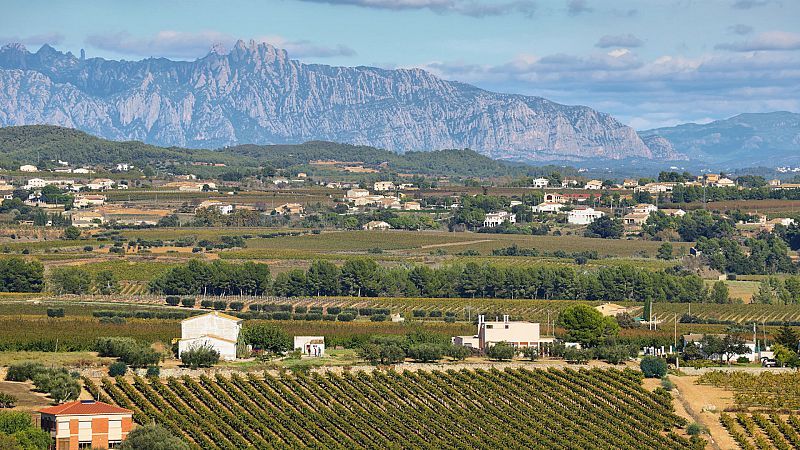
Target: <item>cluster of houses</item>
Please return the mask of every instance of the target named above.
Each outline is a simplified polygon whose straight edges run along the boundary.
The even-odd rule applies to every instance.
[[[416,211],[421,210],[421,203],[414,201],[401,202],[401,197],[394,195],[373,194],[367,189],[354,188],[346,191],[344,200],[355,208],[369,206],[375,207],[379,209],[388,209],[412,211]],[[374,192],[385,192],[394,191],[394,186],[392,182],[375,182]]]

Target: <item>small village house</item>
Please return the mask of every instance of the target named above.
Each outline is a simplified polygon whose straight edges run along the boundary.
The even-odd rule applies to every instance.
[[[541,177],[533,180],[532,185],[532,187],[537,188],[543,189],[548,187],[550,181],[546,178],[541,178]]]
[[[391,181],[377,181],[379,182],[375,182],[373,186],[373,190],[379,192],[391,191],[395,189],[395,184]]]
[[[232,213],[235,207],[231,204],[224,203],[220,201],[214,200],[205,200],[199,204],[195,210],[196,211],[203,209],[213,209],[223,215],[228,215]]]
[[[560,203],[552,202],[543,202],[531,208],[534,213],[556,214],[561,212],[564,207],[564,205]]]
[[[347,190],[346,194],[346,198],[349,200],[369,196],[370,192],[368,190],[364,189],[354,188],[355,189],[351,189]]]
[[[391,229],[391,225],[384,221],[371,221],[365,224],[361,227],[365,230],[382,230],[380,231]]]
[[[324,336],[294,336],[294,350],[300,350],[302,355],[314,357],[322,357],[325,353],[325,343]]]
[[[602,189],[602,185],[603,187],[602,181],[598,180],[590,180],[585,184],[584,189],[591,190],[598,190]]]
[[[414,201],[410,201],[403,204],[403,209],[405,210],[412,211],[416,211],[421,210],[421,204],[418,202]]]
[[[282,215],[300,215],[304,213],[304,208],[302,204],[296,203],[287,203],[275,207],[272,211],[273,214]]]
[[[210,347],[218,351],[222,360],[235,360],[238,339],[243,320],[214,310],[214,312],[188,318],[181,321],[181,338],[178,342],[178,357],[184,352],[192,349],[204,346]]]
[[[84,194],[80,195],[75,195],[73,202],[73,207],[78,208],[85,208],[90,207],[101,206],[105,203],[107,199],[105,195],[89,194]]]
[[[133,428],[133,411],[94,400],[79,400],[39,410],[40,416],[39,422],[41,429],[49,433],[53,439],[54,444],[51,448],[56,450],[97,449],[117,449]]]
[[[516,215],[512,213],[505,211],[500,211],[498,212],[490,213],[486,214],[484,220],[483,225],[484,227],[493,228],[503,224],[505,222],[516,223]]]
[[[97,228],[101,225],[106,222],[105,217],[102,213],[95,211],[79,211],[72,214],[71,217],[72,225],[79,228]]]
[[[24,172],[37,172],[39,171],[37,167],[33,165],[22,165],[19,167],[19,171]]]
[[[599,218],[605,215],[602,211],[598,211],[590,207],[578,207],[568,212],[568,223],[575,225],[587,225],[592,223]]]
[[[562,203],[564,202],[564,198],[561,194],[557,193],[547,193],[544,197],[544,203]]]

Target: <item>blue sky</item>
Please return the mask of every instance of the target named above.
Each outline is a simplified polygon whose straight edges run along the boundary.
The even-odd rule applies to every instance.
[[[308,62],[347,66],[421,67],[447,79],[466,82],[494,91],[538,95],[562,103],[587,105],[611,114],[638,129],[723,118],[742,112],[800,111],[800,0],[244,0],[211,1],[197,0],[130,1],[112,0],[12,0],[5,2],[0,23],[0,42],[22,42],[34,51],[46,41],[58,49],[78,54],[83,47],[89,57],[136,59],[155,56],[189,60],[204,56],[215,42],[229,48],[236,39],[265,41],[286,49],[291,57]]]

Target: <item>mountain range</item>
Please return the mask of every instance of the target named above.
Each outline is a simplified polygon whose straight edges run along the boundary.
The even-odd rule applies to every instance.
[[[135,61],[77,57],[45,45],[33,54],[20,44],[8,44],[0,49],[0,126],[48,124],[78,129],[103,138],[120,141],[137,140],[157,146],[213,149],[246,144],[297,144],[309,141],[327,141],[382,148],[397,152],[469,148],[494,159],[528,162],[540,162],[656,165],[676,160],[687,166],[710,165],[735,168],[756,165],[800,164],[800,115],[787,112],[745,114],[705,124],[689,124],[637,132],[609,115],[584,106],[565,106],[540,97],[490,92],[464,83],[443,80],[421,69],[383,69],[371,67],[339,67],[305,63],[290,59],[285,51],[268,44],[238,41],[229,52],[212,49],[206,56],[193,61],[175,61],[159,57]]]
[[[398,152],[455,148],[469,148],[496,159],[528,161],[644,158],[662,160],[686,159],[670,146],[648,146],[633,129],[606,114],[584,106],[565,106],[539,97],[494,93],[463,83],[447,81],[421,69],[388,70],[370,67],[338,67],[304,63],[290,59],[285,51],[266,44],[238,42],[227,54],[215,50],[194,61],[174,61],[158,57],[134,62],[77,57],[46,45],[33,54],[19,44],[9,44],[0,49],[0,126],[50,124],[74,128],[112,140],[139,140],[154,145],[199,148],[213,148],[244,144],[292,144],[315,139],[379,147]]]
[[[661,152],[672,152],[679,151],[690,155],[696,160],[722,167],[774,166],[787,165],[800,166],[800,114],[781,111],[772,113],[742,114],[726,119],[703,124],[692,123],[639,132],[645,143],[652,149],[659,145],[663,145]]]

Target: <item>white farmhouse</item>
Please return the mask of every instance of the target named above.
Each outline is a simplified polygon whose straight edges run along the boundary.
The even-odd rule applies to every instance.
[[[585,184],[584,189],[591,190],[598,190],[602,189],[602,181],[598,180],[590,180]]]
[[[373,188],[375,191],[380,192],[387,191],[391,191],[395,189],[395,184],[391,181],[379,181],[374,183]]]
[[[38,168],[36,166],[32,165],[22,165],[19,167],[19,171],[24,172],[38,172]]]
[[[534,213],[540,213],[555,214],[560,213],[564,206],[564,205],[560,203],[550,202],[543,202],[531,208]]]
[[[365,189],[361,189],[355,188],[357,189],[349,189],[346,193],[346,198],[351,200],[357,198],[366,197],[370,195],[369,191]]]
[[[595,210],[590,207],[580,207],[574,209],[568,213],[568,223],[575,225],[587,225],[592,223],[599,218],[605,215],[603,212]]]
[[[325,348],[324,336],[294,336],[294,350],[300,350],[302,355],[305,355],[315,357],[320,357],[324,356]]]
[[[222,360],[236,360],[237,343],[243,320],[220,312],[215,311],[207,314],[192,317],[185,319],[181,322],[181,338],[178,343],[179,344],[178,357],[185,351],[204,346],[210,347],[218,351]]]
[[[500,342],[506,342],[518,349],[533,347],[539,348],[542,343],[554,342],[552,337],[542,337],[540,333],[540,323],[510,321],[508,315],[504,315],[502,321],[485,321],[485,315],[479,315],[477,333],[472,336],[457,336],[452,339],[453,344],[474,348],[483,351]]]
[[[537,178],[533,180],[532,185],[535,188],[547,188],[550,181],[546,178]]]
[[[491,228],[496,227],[502,224],[507,221],[510,223],[516,223],[516,215],[512,213],[505,211],[498,211],[500,212],[490,213],[485,215],[483,226]]]

